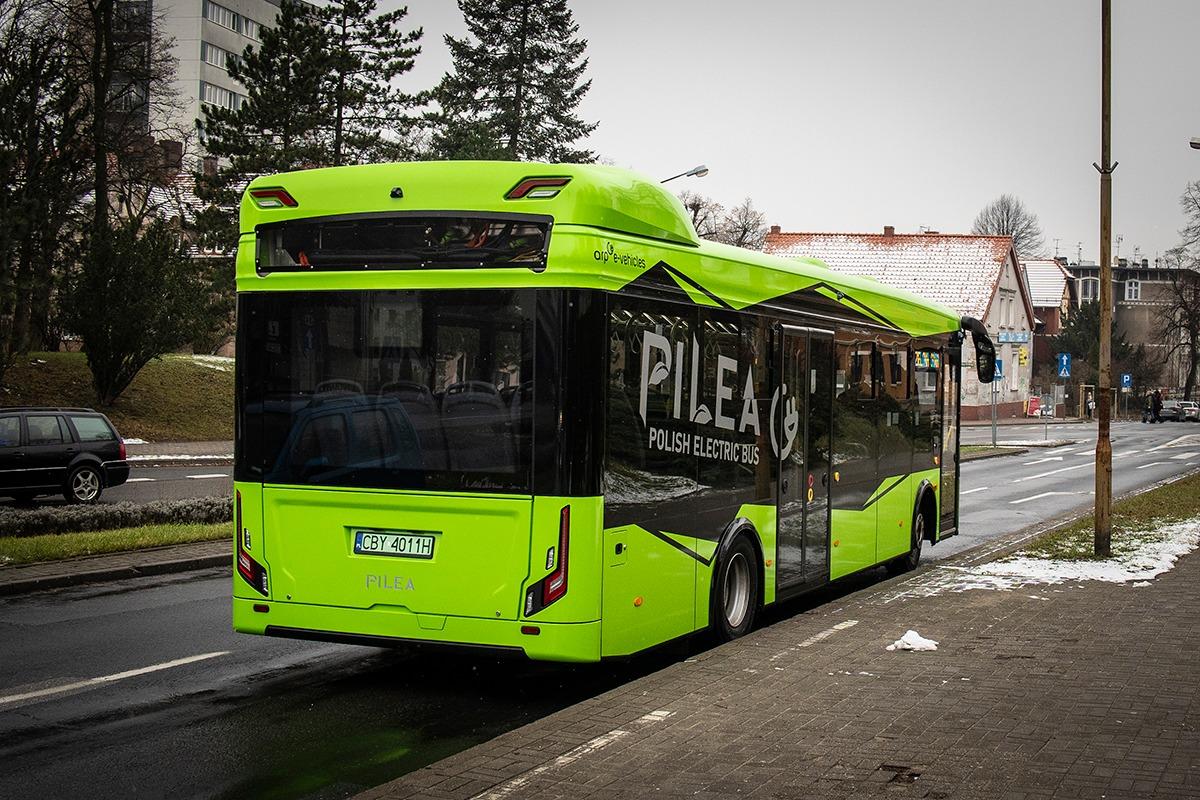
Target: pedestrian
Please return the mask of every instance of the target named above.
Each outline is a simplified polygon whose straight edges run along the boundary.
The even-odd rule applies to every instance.
[[[1162,423],[1161,412],[1163,405],[1163,400],[1161,390],[1156,389],[1153,396],[1152,405],[1152,422]]]
[[[1087,396],[1086,405],[1087,416],[1090,421],[1093,417],[1095,406],[1095,401],[1092,393],[1090,391]]]

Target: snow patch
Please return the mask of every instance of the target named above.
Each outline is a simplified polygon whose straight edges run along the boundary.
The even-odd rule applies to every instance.
[[[196,354],[190,356],[190,360],[199,366],[212,369],[223,372],[231,372],[234,368],[234,359],[229,357],[210,355],[202,355]]]
[[[148,444],[146,440],[134,437],[134,438],[127,437],[122,440],[127,444],[139,445]]]
[[[230,460],[234,457],[232,453],[227,454],[194,455],[184,454],[145,454],[131,455],[127,457],[127,461],[135,462],[138,461],[154,461],[158,462],[177,461],[200,461],[223,460]]]
[[[1010,591],[1037,585],[1062,585],[1066,588],[1082,588],[1082,581],[1099,581],[1146,586],[1150,580],[1170,570],[1179,558],[1195,550],[1200,543],[1200,518],[1165,525],[1156,531],[1154,538],[1140,540],[1138,544],[1106,561],[1070,561],[1025,557],[1014,557],[996,562],[966,567],[946,565],[928,573],[925,579],[913,582],[900,594],[894,597],[928,597],[950,592],[963,592],[975,589]]]
[[[903,636],[892,644],[885,647],[889,651],[901,650],[918,651],[937,651],[938,642],[933,640],[924,638],[917,632],[913,630],[908,630]]]

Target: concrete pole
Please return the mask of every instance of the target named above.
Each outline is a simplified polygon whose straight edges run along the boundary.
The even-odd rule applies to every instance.
[[[1102,161],[1096,167],[1100,174],[1100,338],[1098,394],[1098,430],[1095,461],[1094,551],[1096,556],[1106,558],[1111,555],[1112,451],[1110,439],[1111,393],[1112,283],[1113,274],[1111,250],[1111,178],[1116,165],[1111,162],[1111,0],[1102,0]]]

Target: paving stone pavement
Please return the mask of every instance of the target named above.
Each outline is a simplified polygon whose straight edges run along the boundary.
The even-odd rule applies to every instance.
[[[978,590],[929,596],[896,587],[919,585],[943,566],[846,596],[669,667],[359,795],[360,800],[403,798],[856,798],[869,797],[1031,800],[1038,798],[1200,798],[1200,553],[1192,553],[1147,587],[1091,582],[1002,592]],[[940,642],[937,652],[888,652],[884,648],[910,628]]]

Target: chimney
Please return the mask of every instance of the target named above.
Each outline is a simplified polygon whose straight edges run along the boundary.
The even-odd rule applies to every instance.
[[[183,155],[183,146],[182,142],[169,140],[163,140],[158,142],[162,157],[162,164],[165,171],[170,175],[175,175],[182,169]]]
[[[770,235],[777,235],[781,233],[781,226],[777,225],[771,225],[769,231]]]
[[[890,237],[894,236],[895,232],[894,226],[886,225],[884,229],[883,235],[886,237]]]

